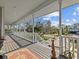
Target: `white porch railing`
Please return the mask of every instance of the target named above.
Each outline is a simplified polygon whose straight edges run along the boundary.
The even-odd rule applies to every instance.
[[[77,59],[77,41],[79,38],[78,37],[68,36],[62,36],[63,40],[63,55],[64,55],[70,59]]]

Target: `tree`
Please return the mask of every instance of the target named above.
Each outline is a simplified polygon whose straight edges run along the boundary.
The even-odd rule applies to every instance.
[[[50,27],[50,34],[53,34],[53,27]]]
[[[37,22],[35,28],[34,26],[35,32],[40,33],[44,32],[43,31],[43,24],[39,22]]]
[[[67,35],[69,33],[68,26],[64,26],[62,29],[62,33],[63,35]]]
[[[29,25],[26,30],[29,32],[32,32],[32,25]]]
[[[47,33],[50,33],[50,29],[53,29],[51,27],[51,23],[49,19],[47,22],[47,27],[46,27],[47,29]]]
[[[50,32],[50,28],[52,32],[51,23],[49,19],[48,22],[47,20],[44,24],[43,22],[43,32],[47,34],[51,33]]]

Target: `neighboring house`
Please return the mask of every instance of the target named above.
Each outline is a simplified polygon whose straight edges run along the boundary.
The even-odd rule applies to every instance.
[[[76,23],[70,26],[69,27],[69,31],[77,34],[79,33],[79,23]]]

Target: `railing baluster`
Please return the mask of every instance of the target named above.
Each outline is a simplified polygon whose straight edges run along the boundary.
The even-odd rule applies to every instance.
[[[66,36],[65,39],[65,51],[64,55],[66,56]]]
[[[72,42],[73,46],[72,51],[73,52],[72,56],[74,57],[74,49],[75,51],[74,47],[75,48],[74,42],[75,43],[73,38],[73,44]]]
[[[51,52],[52,54],[51,59],[57,59],[56,56],[55,48],[54,44],[54,40],[52,40],[52,48],[51,46],[52,50]]]

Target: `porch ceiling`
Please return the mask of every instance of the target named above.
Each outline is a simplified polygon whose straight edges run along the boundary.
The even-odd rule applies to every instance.
[[[33,12],[35,17],[45,15],[55,11],[58,10],[58,6],[57,1],[53,0],[0,0],[0,6],[4,7],[4,20],[5,18],[4,23],[6,24],[10,24],[14,23],[18,20],[20,20],[24,18],[26,16],[28,16],[27,19],[30,19],[31,16],[30,16]],[[62,8],[69,6],[76,3],[79,3],[79,0],[63,0],[62,4]]]

